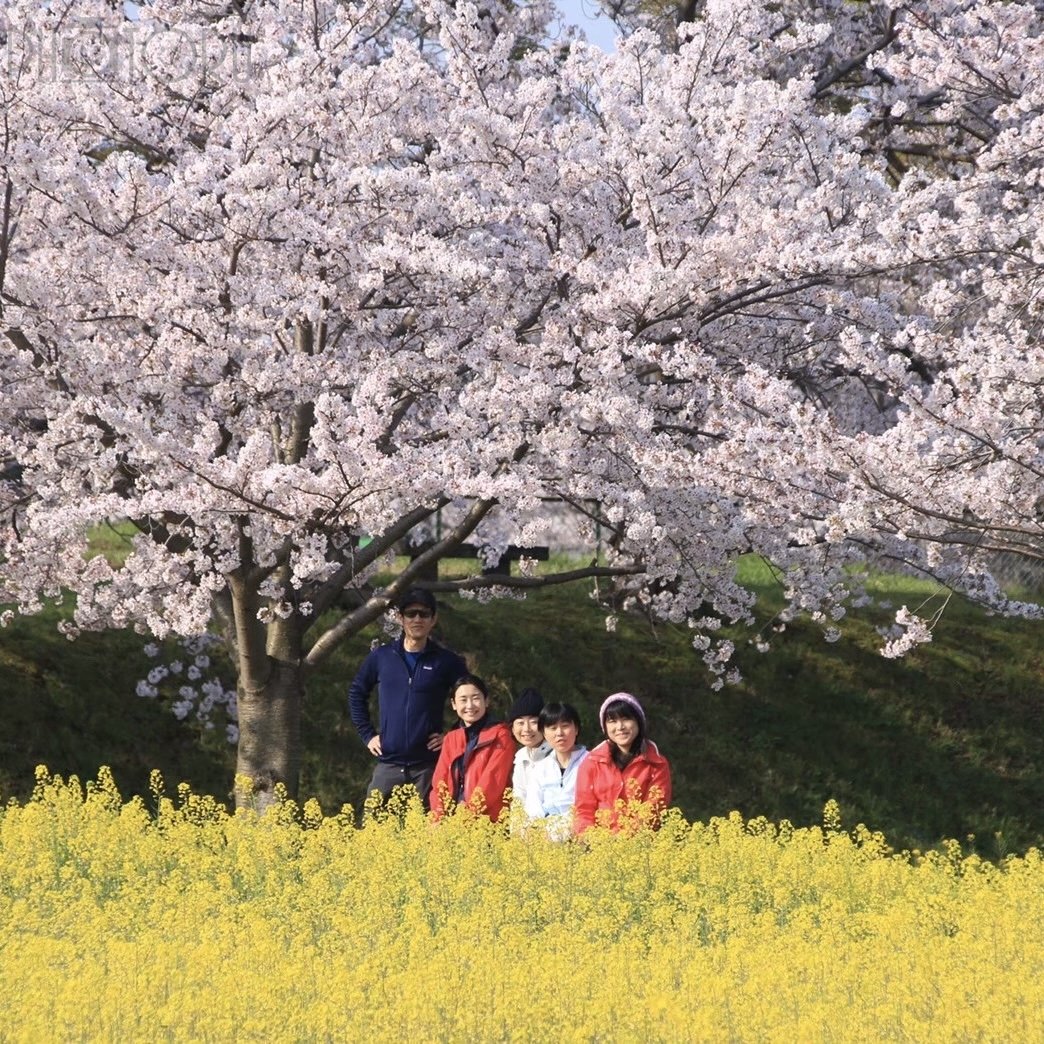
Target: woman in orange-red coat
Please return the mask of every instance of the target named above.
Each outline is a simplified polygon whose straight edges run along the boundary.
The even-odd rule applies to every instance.
[[[580,765],[577,778],[574,829],[578,835],[597,823],[606,825],[614,832],[634,830],[643,825],[658,826],[661,814],[669,803],[672,795],[669,763],[647,737],[646,717],[639,701],[629,693],[619,692],[608,697],[599,709],[599,720],[606,740],[593,749]]]
[[[435,820],[440,819],[454,805],[466,805],[476,810],[482,809],[494,822],[500,817],[504,802],[504,793],[510,782],[515,754],[515,745],[510,728],[506,724],[491,720],[489,713],[489,699],[487,685],[481,678],[469,674],[458,679],[451,689],[451,703],[460,720],[460,725],[445,736],[434,773],[429,801]]]

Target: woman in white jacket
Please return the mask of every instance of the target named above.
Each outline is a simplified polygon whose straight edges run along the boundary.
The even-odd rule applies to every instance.
[[[553,753],[536,765],[528,782],[524,808],[527,824],[533,825],[534,821],[542,820],[548,835],[552,840],[567,840],[573,833],[573,817],[578,769],[588,752],[586,748],[578,743],[580,720],[577,710],[568,703],[550,703],[542,709],[539,716],[540,728]]]
[[[535,688],[525,688],[509,710],[506,720],[516,741],[521,745],[515,756],[512,775],[513,819],[524,807],[530,781],[534,767],[551,753],[551,747],[544,739],[539,723],[539,716],[543,706],[543,699]]]

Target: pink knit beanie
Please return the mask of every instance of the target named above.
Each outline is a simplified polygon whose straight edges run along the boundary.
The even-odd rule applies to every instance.
[[[647,724],[644,712],[638,700],[631,694],[624,692],[611,694],[602,704],[599,711],[599,721],[602,730],[605,734],[605,713],[608,706],[617,701],[626,703],[635,711],[635,715],[643,727],[643,733]]]

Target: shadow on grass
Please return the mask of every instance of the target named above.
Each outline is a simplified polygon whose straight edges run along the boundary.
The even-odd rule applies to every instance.
[[[946,611],[933,642],[898,662],[881,658],[876,628],[892,613],[868,610],[845,619],[843,640],[830,645],[812,623],[790,624],[766,655],[758,653],[743,634],[734,633],[743,683],[715,692],[687,631],[624,616],[615,635],[605,631],[605,614],[583,588],[546,589],[520,601],[446,601],[440,614],[442,637],[491,683],[495,710],[502,714],[519,688],[535,684],[547,697],[576,704],[584,724],[580,740],[591,747],[601,740],[596,709],[608,693],[624,689],[638,695],[646,705],[652,736],[672,764],[676,802],[690,819],[704,819],[734,810],[802,825],[820,822],[825,801],[837,798],[847,827],[863,822],[898,847],[930,847],[944,838],[975,836],[975,849],[992,857],[1044,842],[1044,632],[1038,623],[994,619],[956,602]],[[149,769],[160,768],[169,785],[185,780],[198,792],[226,798],[234,769],[233,750],[201,739],[160,705],[134,696],[135,683],[148,669],[141,638],[127,632],[84,636],[71,644],[56,633],[56,612],[46,619],[20,620],[0,634],[0,688],[6,699],[0,735],[0,795],[24,798],[31,791],[33,766],[43,762],[53,771],[93,778],[100,764],[111,765],[123,795],[146,794]],[[361,802],[373,763],[347,718],[346,689],[377,630],[375,626],[348,642],[309,681],[303,720],[302,798],[317,796],[326,812]],[[893,604],[917,604],[925,590],[892,584]],[[766,587],[764,602],[772,612],[772,591]]]
[[[145,640],[130,631],[85,634],[71,642],[56,631],[59,612],[50,610],[38,618],[19,618],[0,633],[0,687],[4,708],[0,734],[0,798],[25,799],[33,789],[35,765],[43,764],[62,776],[76,775],[83,781],[95,778],[100,765],[109,765],[122,795],[147,795],[150,770],[159,769],[168,783],[189,782],[197,792],[224,796],[230,791],[235,758],[219,744],[201,745],[199,733],[175,719],[167,708],[135,695],[135,685],[152,666],[141,651]]]

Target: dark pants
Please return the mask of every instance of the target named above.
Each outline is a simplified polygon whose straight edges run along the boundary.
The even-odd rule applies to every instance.
[[[417,790],[422,803],[426,807],[431,788],[435,765],[432,763],[423,765],[401,766],[378,761],[366,793],[367,799],[375,789],[381,794],[382,803],[387,802],[395,786],[411,785]]]

